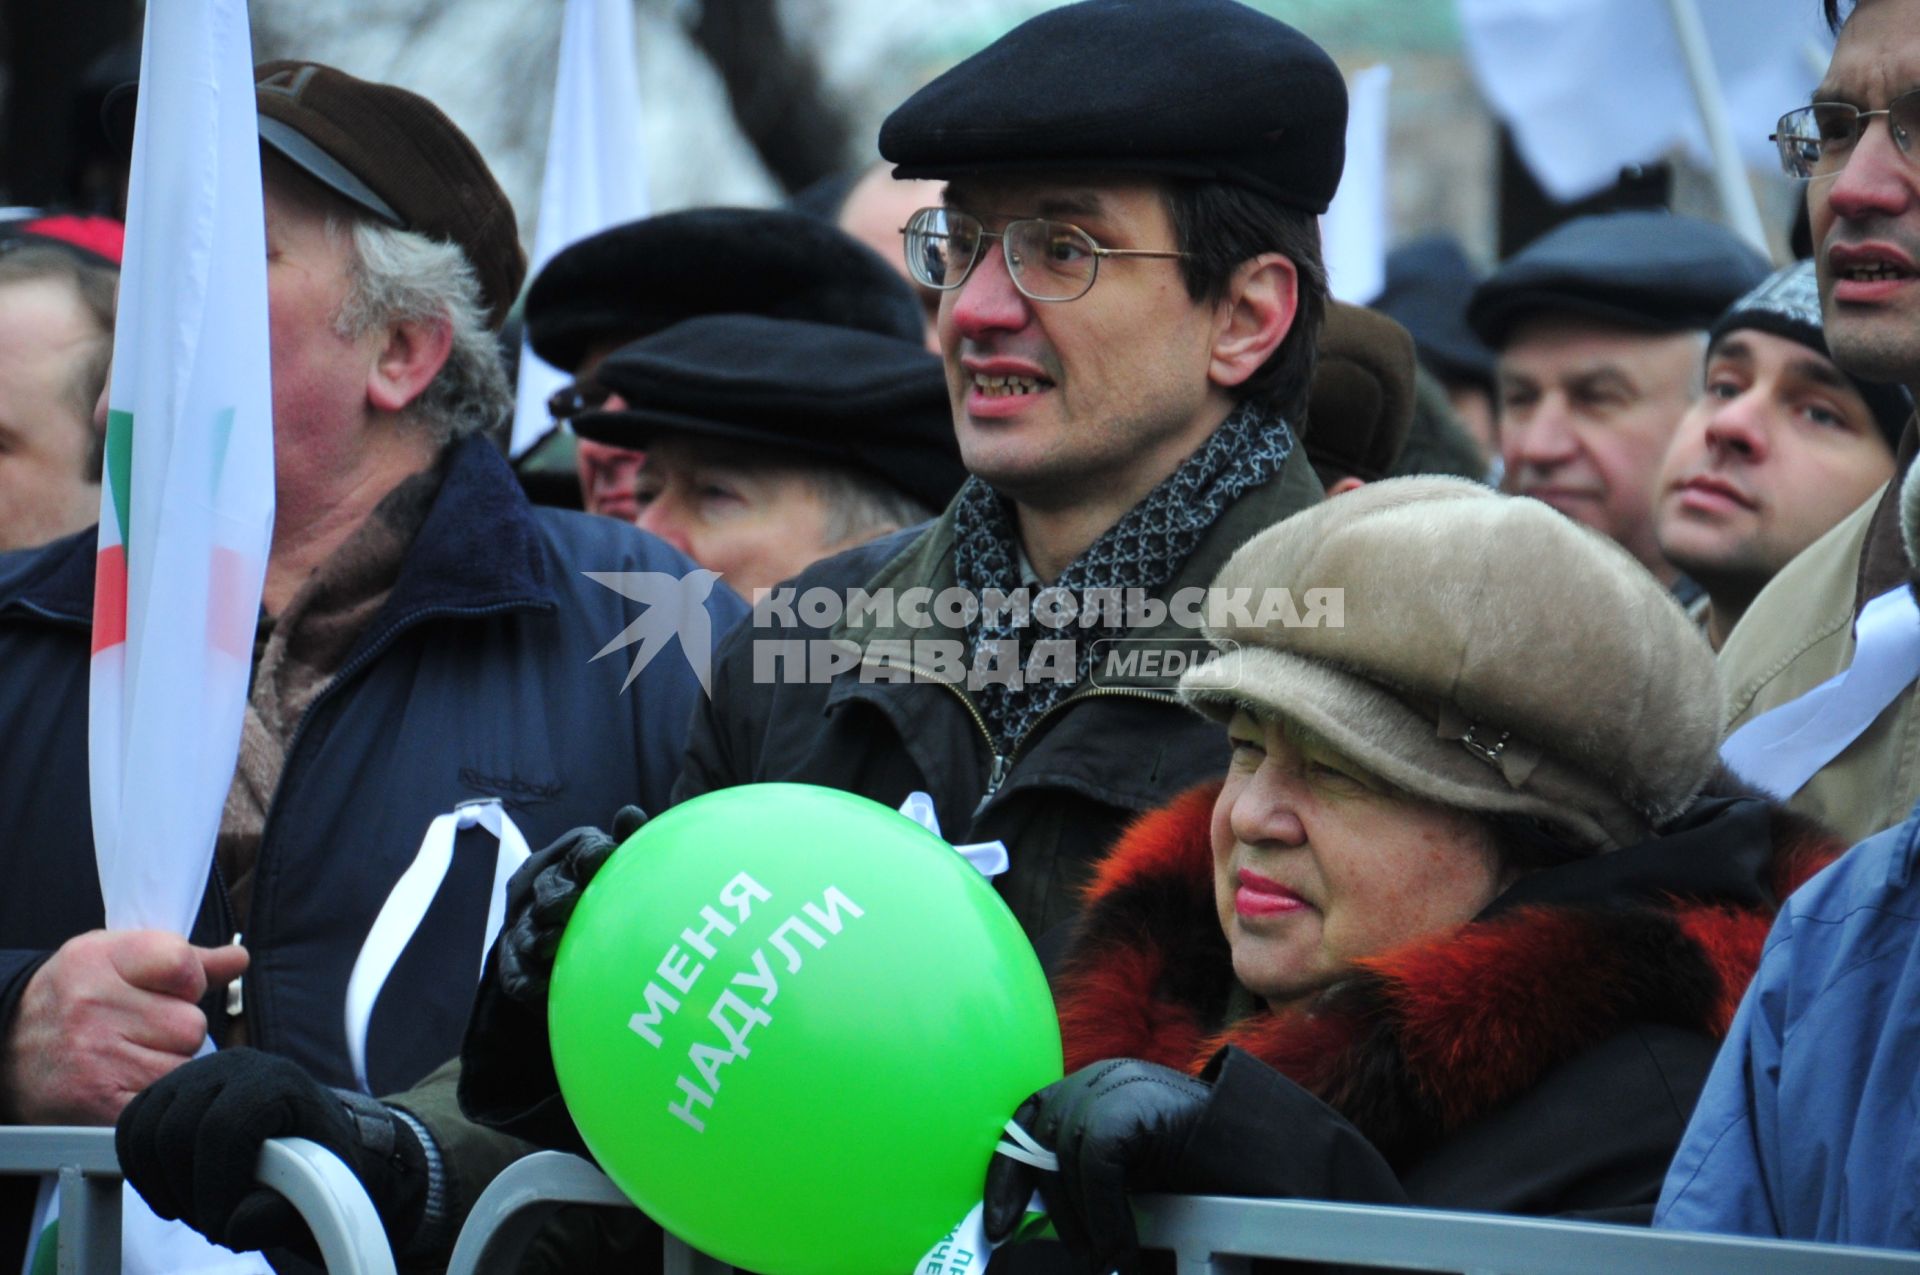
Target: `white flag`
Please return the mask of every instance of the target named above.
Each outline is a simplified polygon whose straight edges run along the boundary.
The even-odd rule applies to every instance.
[[[1542,187],[1557,200],[1575,200],[1615,181],[1622,166],[1656,160],[1677,143],[1703,163],[1711,154],[1668,0],[1457,0],[1468,58],[1483,93],[1514,134],[1516,146]],[[1701,0],[1698,5],[1731,124],[1748,164],[1772,170],[1778,161],[1767,137],[1781,113],[1806,103],[1824,71],[1833,44],[1814,0]]]
[[[273,515],[274,478],[263,207],[249,27],[245,0],[148,4],[118,308],[99,539],[89,712],[91,802],[97,862],[108,927],[189,931],[206,887],[222,810],[234,774]],[[157,1222],[130,1192],[123,1246],[127,1271],[265,1271],[263,1261],[215,1249],[186,1228]]]
[[[566,0],[554,101],[530,278],[564,246],[600,230],[647,215],[649,207],[641,141],[639,88],[635,64],[631,0]],[[523,342],[511,452],[517,458],[550,427],[546,401],[568,378],[536,355]]]
[[[1321,223],[1324,253],[1332,296],[1354,304],[1367,304],[1385,288],[1385,264],[1390,234],[1388,149],[1391,67],[1383,64],[1362,69],[1350,77],[1346,156],[1338,189]]]

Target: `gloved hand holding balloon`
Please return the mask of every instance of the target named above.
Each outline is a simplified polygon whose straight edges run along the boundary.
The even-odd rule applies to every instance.
[[[1061,1046],[1051,998],[1033,950],[994,889],[945,842],[895,811],[852,794],[796,784],[738,786],[696,798],[652,820],[610,858],[580,898],[554,959],[549,1014],[555,1068],[571,1115],[602,1169],[649,1215],[696,1248],[764,1275],[904,1275],[978,1200],[1004,1122],[1025,1097],[1061,1076]]]

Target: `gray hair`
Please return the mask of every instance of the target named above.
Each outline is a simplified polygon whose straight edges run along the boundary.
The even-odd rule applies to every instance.
[[[92,425],[94,409],[106,385],[112,357],[118,269],[105,264],[98,264],[58,245],[29,243],[0,253],[0,286],[41,282],[66,283],[93,329],[90,339],[79,349],[68,371],[66,397],[91,439],[84,463],[84,477],[91,482],[99,482],[105,438]]]
[[[444,366],[406,411],[443,444],[498,426],[512,410],[513,397],[498,343],[489,327],[476,273],[458,246],[366,219],[353,221],[351,289],[334,323],[341,335],[354,339],[376,328],[399,322],[449,321],[452,345]]]
[[[919,524],[933,517],[933,511],[897,488],[858,469],[826,465],[812,468],[808,475],[826,509],[824,540],[831,546],[871,540],[895,530]]]

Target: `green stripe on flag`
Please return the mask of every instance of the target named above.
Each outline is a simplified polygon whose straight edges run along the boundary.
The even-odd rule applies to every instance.
[[[129,504],[133,415],[129,412],[109,408],[106,446],[106,463],[121,544],[127,544],[130,538]]]
[[[220,479],[223,474],[228,449],[231,439],[235,413],[235,408],[229,407],[216,413],[213,426],[211,475],[214,493],[218,491]]]

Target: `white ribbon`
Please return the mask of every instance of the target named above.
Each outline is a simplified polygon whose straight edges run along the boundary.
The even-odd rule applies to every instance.
[[[497,844],[493,883],[479,959],[479,974],[484,975],[485,959],[503,924],[505,883],[530,854],[527,841],[496,798],[463,803],[432,821],[413,862],[396,882],[367,935],[348,982],[345,1003],[346,1039],[354,1081],[361,1090],[370,1092],[366,1068],[367,1035],[374,1007],[396,962],[414,936],[450,870],[458,831],[478,826],[492,834]]]
[[[1011,863],[1005,842],[995,841],[952,846],[984,876],[990,879],[1006,872]],[[910,793],[900,808],[900,812],[938,836],[943,835],[931,795],[921,790]]]
[[[1742,778],[1783,800],[1790,797],[1864,732],[1895,699],[1920,676],[1920,610],[1910,589],[1904,584],[1869,601],[1855,624],[1856,648],[1849,667],[1813,689],[1748,721],[1726,739],[1721,748],[1721,760]]]

